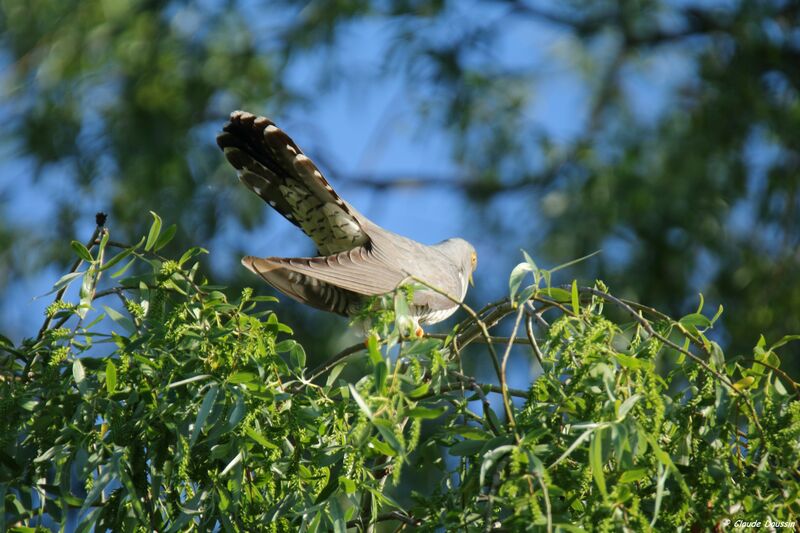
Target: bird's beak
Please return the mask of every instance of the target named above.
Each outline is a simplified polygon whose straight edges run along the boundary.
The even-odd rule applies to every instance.
[[[469,275],[469,285],[473,287],[474,287],[474,282],[473,275],[471,272]]]

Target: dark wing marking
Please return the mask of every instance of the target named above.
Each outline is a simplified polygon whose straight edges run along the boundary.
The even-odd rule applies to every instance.
[[[217,138],[217,143],[232,166],[238,170],[240,179],[245,185],[290,221],[301,228],[316,244],[321,255],[330,255],[369,243],[369,238],[352,210],[336,193],[314,164],[300,149],[293,140],[268,119],[241,111],[235,111]]]

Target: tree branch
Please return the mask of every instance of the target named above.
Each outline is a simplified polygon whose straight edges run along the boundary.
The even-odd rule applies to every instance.
[[[407,525],[414,526],[420,526],[422,522],[414,517],[397,511],[393,511],[376,516],[375,522],[395,521],[399,521]],[[363,531],[365,525],[362,519],[360,518],[351,520],[346,523],[346,528],[358,528]]]

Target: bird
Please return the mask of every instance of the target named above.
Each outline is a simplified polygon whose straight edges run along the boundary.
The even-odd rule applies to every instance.
[[[477,255],[473,246],[462,238],[451,238],[432,245],[426,245],[383,228],[372,221],[339,196],[314,163],[283,130],[268,118],[237,109],[233,112],[216,138],[217,144],[243,184],[289,221],[300,228],[316,245],[318,255],[311,257],[243,257],[242,264],[280,292],[311,307],[349,317],[359,314],[367,303],[380,296],[394,292],[402,285],[417,282],[408,305],[414,334],[423,335],[422,325],[436,324],[450,317],[463,301],[477,265]]]

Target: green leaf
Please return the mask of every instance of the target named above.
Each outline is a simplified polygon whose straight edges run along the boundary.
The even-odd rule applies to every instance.
[[[154,219],[149,231],[145,245],[144,250],[149,251],[153,248],[159,236],[162,225],[162,220],[157,214],[150,210],[150,213]]]
[[[241,450],[226,466],[220,474],[220,477],[224,477],[231,470],[242,461],[243,457],[243,453]]]
[[[383,362],[383,357],[380,352],[378,346],[378,339],[377,335],[371,334],[367,340],[367,347],[370,360],[374,365],[376,365]]]
[[[331,387],[335,382],[337,378],[345,367],[347,363],[342,363],[335,366],[330,372],[326,380],[326,387]]]
[[[376,438],[372,438],[367,446],[373,449],[380,454],[392,457],[397,456],[397,452],[388,444]]]
[[[294,339],[287,339],[276,344],[275,349],[276,353],[283,353],[290,352],[294,348],[297,343]],[[274,314],[270,316],[275,316]]]
[[[719,318],[723,313],[724,312],[724,308],[722,304],[720,304],[717,311],[710,321],[712,326]]]
[[[205,249],[200,247],[192,247],[184,253],[178,261],[178,265],[182,267],[184,263],[185,263],[192,258],[198,255],[202,254],[206,254],[209,252]]]
[[[753,384],[755,382],[755,378],[752,376],[747,376],[737,381],[737,382],[732,385],[737,391],[741,391],[749,389]]]
[[[385,394],[386,383],[388,371],[385,361],[382,360],[374,366],[374,373],[373,371],[376,392],[381,395]]]
[[[128,494],[127,500],[131,503],[136,516],[140,523],[146,523],[147,519],[143,505],[142,506],[143,497],[139,495],[137,488],[128,472],[127,466],[124,464],[120,464],[117,470],[119,480],[125,488]]]
[[[123,328],[127,333],[132,334],[136,332],[136,326],[130,318],[123,315],[114,309],[110,307],[104,305],[103,307],[108,317]]]
[[[111,278],[114,279],[120,277],[125,274],[125,273],[136,260],[136,258],[133,258],[129,261],[128,261],[125,265],[115,272],[111,274]]]
[[[664,494],[664,488],[666,479],[669,473],[669,469],[665,467],[664,463],[658,462],[658,472],[656,494],[654,505],[653,517],[650,523],[651,528],[655,525],[659,514]]]
[[[423,407],[415,407],[407,412],[407,415],[412,418],[429,419],[434,419],[438,418],[447,411],[447,407],[441,407],[434,409],[427,408]]]
[[[687,328],[693,328],[706,329],[712,326],[712,321],[705,316],[699,313],[691,313],[681,318],[679,321],[680,324]]]
[[[72,371],[74,380],[77,385],[81,385],[85,379],[85,370],[83,365],[79,359],[75,359],[72,366]]]
[[[94,259],[89,251],[86,246],[79,242],[75,240],[70,243],[72,248],[81,260],[92,263]]]
[[[581,310],[580,307],[580,302],[577,281],[573,280],[571,288],[571,302],[573,311],[576,315],[580,315]]]
[[[700,314],[701,313],[705,303],[704,301],[704,297],[702,293],[698,293],[699,299],[699,304],[696,313]]]
[[[563,289],[555,287],[541,289],[541,293],[558,302],[564,302],[562,303],[570,302],[572,297],[571,292]]]
[[[430,338],[415,339],[407,345],[409,346],[402,352],[404,356],[429,355],[434,350],[441,347],[443,343],[442,339]]]
[[[227,430],[231,430],[235,428],[243,418],[246,414],[246,410],[244,397],[241,395],[236,395],[236,401],[233,407],[230,411],[230,414],[227,421]]]
[[[213,376],[207,374],[201,374],[175,382],[171,383],[167,385],[166,389],[170,389],[184,385],[190,383],[207,379]]]
[[[343,461],[339,461],[329,472],[328,477],[328,481],[325,486],[319,493],[315,499],[314,503],[319,504],[328,499],[335,491],[339,485],[338,478],[343,468]]]
[[[98,247],[99,251],[102,252],[105,250],[107,245],[110,238],[110,235],[108,231],[104,229],[101,233],[102,236]]]
[[[515,266],[510,275],[509,280],[509,289],[510,299],[513,301],[526,275],[532,271],[529,263],[523,262]]]
[[[406,291],[401,289],[396,291],[394,295],[394,303],[395,317],[398,330],[404,335],[410,335],[414,334],[410,310],[408,304]]]
[[[585,431],[576,439],[558,459],[551,464],[548,468],[552,468],[558,464],[563,460],[568,457],[573,451],[592,435],[594,428],[592,428]]]
[[[800,335],[785,335],[778,341],[771,346],[769,350],[774,350],[783,346],[791,342],[800,341]],[[762,335],[761,339],[764,340],[764,344],[766,343]]]
[[[9,531],[9,533],[36,533],[41,530],[38,528],[31,527],[25,526],[13,526]]]
[[[106,388],[108,393],[112,395],[115,391],[117,382],[117,375],[116,368],[112,360],[108,360],[106,367],[105,375],[106,381]]]
[[[73,280],[83,275],[84,275],[85,271],[78,271],[70,273],[63,276],[54,284],[52,292],[59,290],[64,287],[68,286]]]
[[[333,453],[325,453],[318,455],[315,462],[316,466],[323,467],[327,467],[341,462],[345,455],[345,451],[341,449]]]
[[[723,369],[725,365],[725,357],[724,353],[719,345],[715,342],[710,342],[710,353],[709,362],[711,367],[717,369]]]
[[[502,457],[506,455],[515,449],[517,445],[507,444],[495,448],[484,454],[481,465],[479,477],[480,486],[484,486],[486,483],[486,476]]]
[[[190,446],[193,446],[196,442],[200,434],[200,432],[208,417],[214,405],[218,391],[217,384],[212,384],[205,395],[197,415],[190,438]]]
[[[80,523],[73,533],[89,533],[94,532],[96,523],[100,517],[101,512],[105,509],[102,507],[91,508],[88,512],[81,511],[77,513],[77,515],[83,517]]]
[[[521,250],[522,253],[525,260],[528,264],[530,267],[530,271],[535,272],[539,270],[539,269],[537,265],[530,255],[524,250]]]
[[[691,493],[682,475],[673,462],[670,457],[659,445],[655,436],[645,431],[641,430],[640,433],[644,436],[648,443],[653,449],[656,459],[668,467],[667,473],[673,473],[686,497],[691,497]]]
[[[641,397],[641,394],[634,394],[625,400],[619,408],[618,413],[618,420],[624,419],[627,414]]]
[[[174,237],[177,231],[177,225],[173,224],[168,227],[166,231],[160,235],[153,246],[153,252],[158,251],[168,244]]]
[[[452,434],[459,435],[467,439],[482,440],[486,441],[491,438],[491,434],[483,429],[477,427],[465,425],[459,425],[448,429]]]
[[[333,523],[333,533],[346,533],[346,522],[341,505],[336,498],[330,500],[329,504],[330,512]]]
[[[356,493],[356,483],[352,480],[344,476],[340,476],[338,479],[340,485],[344,490],[346,494],[350,495]]]
[[[617,362],[622,366],[626,368],[635,369],[648,368],[652,366],[652,362],[651,361],[634,357],[621,353],[615,353],[617,352],[611,354]]]
[[[603,454],[602,441],[602,426],[593,433],[590,445],[590,452],[589,456],[590,462],[590,466],[594,480],[604,498],[608,497],[603,467],[602,452]]]
[[[403,454],[403,446],[397,438],[393,430],[389,421],[383,419],[373,418],[373,423],[380,434],[389,446],[398,453]]]
[[[77,310],[77,313],[80,318],[85,318],[85,317],[89,310],[95,293],[95,284],[97,280],[96,273],[97,271],[95,265],[91,265],[83,277],[79,294],[80,300]]]
[[[427,394],[430,389],[430,382],[424,382],[408,393],[409,398],[416,399]]]
[[[247,383],[255,381],[258,377],[257,373],[249,372],[237,372],[231,375],[227,379],[228,383],[234,384]]]
[[[294,369],[302,370],[305,366],[306,362],[306,354],[304,348],[299,343],[295,343],[290,352],[290,361]]]
[[[448,453],[455,456],[471,456],[480,452],[486,443],[486,441],[480,440],[468,440],[459,441],[449,448]]]
[[[100,271],[104,271],[114,266],[124,259],[129,256],[133,253],[135,249],[131,247],[123,250],[117,254],[107,261],[101,266]]]
[[[35,297],[34,300],[54,293],[68,286],[75,279],[83,275],[86,271],[79,271],[77,272],[72,272],[65,275],[60,278],[47,293],[42,294]]]
[[[244,430],[247,436],[262,446],[268,449],[278,449],[278,446],[273,443],[269,441],[260,433],[254,429],[250,427],[245,426]]]
[[[548,270],[550,273],[554,273],[565,268],[569,267],[586,260],[599,254],[603,251],[601,250],[596,250],[596,251],[576,259],[567,262],[559,265]]]
[[[93,481],[92,487],[85,499],[83,504],[77,516],[83,515],[89,508],[95,504],[102,492],[108,485],[111,481],[116,479],[115,472],[119,467],[118,463],[121,452],[116,452],[112,458],[111,463],[101,468],[98,476]]]
[[[629,470],[622,473],[619,479],[619,483],[630,483],[638,481],[647,478],[648,474],[648,470],[645,468],[639,468],[637,469]]]
[[[356,402],[358,406],[368,419],[371,421],[373,420],[373,414],[368,405],[357,391],[352,384],[348,384],[350,394]]]

